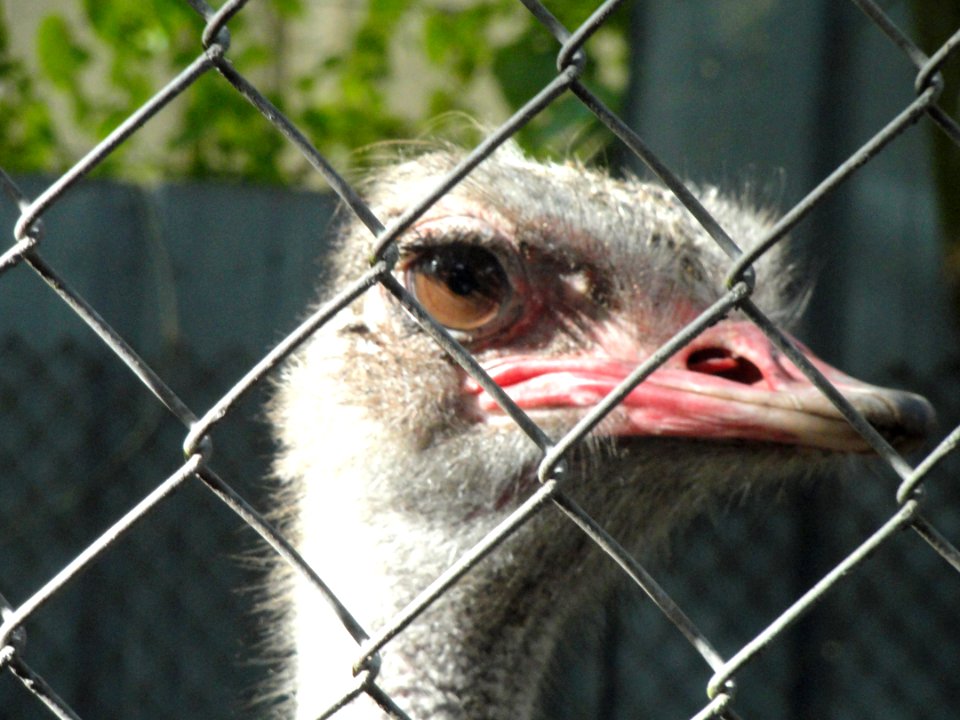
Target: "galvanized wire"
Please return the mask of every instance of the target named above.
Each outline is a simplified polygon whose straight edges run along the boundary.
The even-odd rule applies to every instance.
[[[960,43],[960,30],[927,57],[879,6],[869,0],[852,0],[903,53],[916,70],[916,98],[782,217],[753,249],[745,254],[673,170],[584,83],[585,45],[621,3],[617,0],[601,4],[587,20],[571,31],[537,0],[520,0],[557,42],[557,74],[539,92],[474,148],[428,192],[386,227],[305,135],[231,63],[228,24],[248,3],[232,0],[215,10],[201,0],[186,0],[207,23],[197,40],[202,49],[190,64],[31,202],[1,170],[0,184],[22,211],[12,231],[14,244],[0,255],[0,274],[22,262],[30,266],[93,331],[104,344],[187,430],[183,445],[186,461],[27,599],[13,606],[0,599],[0,671],[9,671],[57,717],[75,720],[78,715],[25,663],[24,623],[186,481],[197,480],[265,539],[271,547],[320,592],[357,643],[356,679],[322,717],[329,717],[364,693],[393,717],[407,718],[401,706],[376,683],[380,650],[536,514],[553,505],[615,561],[625,574],[643,589],[705,661],[714,675],[707,685],[709,701],[693,718],[734,717],[735,676],[900,529],[910,526],[956,570],[960,572],[960,552],[920,513],[922,484],[936,465],[960,443],[960,427],[954,430],[913,469],[750,300],[755,282],[752,266],[852,174],[879,155],[911,125],[927,117],[960,144],[960,125],[935,104],[943,86],[938,72]],[[749,642],[726,660],[650,573],[563,491],[563,458],[641,381],[733,308],[741,310],[822,391],[900,479],[895,511],[888,521]],[[473,356],[436,322],[392,275],[398,237],[491,154],[560,97],[574,96],[663,181],[730,259],[725,296],[655,352],[563,438],[549,438],[482,369]],[[362,295],[378,285],[394,296],[450,356],[493,398],[543,452],[538,486],[526,501],[424,589],[402,610],[373,634],[367,632],[286,539],[209,465],[212,429],[306,339]],[[341,290],[257,363],[203,414],[195,415],[158,374],[37,251],[42,244],[43,216],[90,172],[200,77],[213,68],[302,154],[376,239],[371,269]]]

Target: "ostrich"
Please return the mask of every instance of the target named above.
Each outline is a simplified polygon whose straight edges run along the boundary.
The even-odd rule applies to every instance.
[[[425,213],[401,239],[395,275],[551,438],[558,439],[641,361],[718,297],[729,261],[674,197],[657,184],[618,180],[573,164],[538,164],[509,147],[500,150]],[[366,628],[378,628],[535,490],[541,451],[425,333],[385,290],[375,287],[319,331],[291,360],[284,372],[270,413],[279,446],[276,469],[292,535],[307,560]],[[688,518],[723,493],[807,475],[843,454],[868,452],[868,445],[754,325],[732,314],[700,335],[646,380],[565,458],[564,490],[632,552],[653,549]],[[545,507],[385,647],[378,683],[413,719],[526,720],[532,717],[559,630],[571,611],[600,593],[617,575],[579,529],[552,507]],[[291,578],[288,613],[292,694],[298,720],[318,717],[347,685],[358,648],[311,585]],[[813,362],[883,434],[899,442],[922,437],[932,420],[932,408],[917,395],[869,386],[810,356]],[[366,191],[373,211],[385,222],[399,215],[461,159],[455,151],[435,150],[381,169]],[[754,302],[780,323],[796,315],[792,269],[776,248],[758,264]],[[699,198],[734,239],[747,246],[767,227],[764,215],[707,188]],[[334,266],[339,280],[353,279],[368,266],[373,239],[355,220],[339,229]],[[383,710],[362,695],[335,713],[337,718],[382,718]]]

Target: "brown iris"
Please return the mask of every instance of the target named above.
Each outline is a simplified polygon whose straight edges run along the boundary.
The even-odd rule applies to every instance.
[[[484,248],[463,243],[455,243],[426,249],[407,267],[407,285],[422,305],[439,323],[452,330],[468,332],[478,330],[496,319],[511,293],[510,283],[501,264],[494,254]]]

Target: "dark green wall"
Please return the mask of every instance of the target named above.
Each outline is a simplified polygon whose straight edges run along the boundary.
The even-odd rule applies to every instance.
[[[316,294],[333,201],[315,194],[210,185],[180,185],[148,190],[88,181],[75,188],[44,218],[45,234],[39,252],[129,342],[197,414],[201,414],[297,321]],[[259,547],[252,533],[229,511],[197,486],[188,485],[171,497],[28,622],[28,660],[83,717],[237,717],[264,671],[251,658],[256,634],[251,589],[261,578],[239,559]],[[180,464],[185,429],[155,401],[135,377],[31,270],[22,264],[0,277],[0,592],[15,604],[23,601]],[[260,420],[263,391],[245,400],[215,434],[215,469],[261,507],[271,443]],[[5,673],[0,678],[0,717],[18,719],[50,716]],[[0,226],[11,228],[17,217],[10,203],[0,204]],[[36,195],[47,181],[30,177],[21,181],[26,192]]]

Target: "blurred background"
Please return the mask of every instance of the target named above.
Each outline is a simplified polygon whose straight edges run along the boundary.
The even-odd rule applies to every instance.
[[[321,179],[275,129],[215,73],[208,73],[132,137],[43,216],[45,233],[40,252],[200,415],[295,324],[323,290],[325,231],[336,203]],[[693,182],[715,184],[784,213],[913,100],[915,67],[853,3],[830,0],[648,0],[624,4],[589,42],[586,83],[616,110],[672,169]],[[29,620],[25,658],[82,717],[262,717],[268,708],[250,702],[270,670],[257,660],[262,618],[255,611],[260,546],[253,532],[198,484],[186,484]],[[338,170],[359,176],[369,147],[399,140],[444,137],[469,145],[505,119],[555,75],[556,42],[517,1],[499,0],[321,2],[280,0],[250,4],[231,21],[231,61],[302,129]],[[0,276],[0,593],[16,607],[181,464],[184,429],[29,268],[22,264]],[[960,422],[960,355],[958,345],[960,206],[955,191],[960,150],[924,118],[813,211],[794,233],[816,286],[799,334],[818,354],[859,378],[924,393],[941,415],[937,441]],[[737,712],[744,718],[954,718],[960,705],[960,577],[913,533],[904,533],[834,589],[823,603],[738,676]],[[33,198],[198,55],[203,22],[187,3],[173,0],[0,0],[0,166]],[[896,511],[897,477],[877,464],[725,509],[697,523],[650,569],[723,654],[733,654]],[[625,588],[611,599],[595,636],[572,635],[558,660],[557,691],[544,700],[544,718],[687,718],[703,707],[710,670],[637,589]],[[621,172],[648,173],[570,96],[554,104],[517,136],[525,150],[540,157],[575,157]],[[214,433],[214,468],[260,509],[268,509],[270,440],[261,416],[264,391],[247,397]],[[884,10],[929,55],[960,28],[960,2],[882,2]],[[927,479],[925,514],[949,540],[960,542],[959,462],[955,452]],[[7,673],[0,674],[0,718],[44,719],[51,715]],[[946,64],[940,107],[957,117],[960,71],[956,58]],[[590,16],[594,3],[568,0],[546,4],[571,29]],[[11,244],[17,204],[1,198],[0,221]]]

